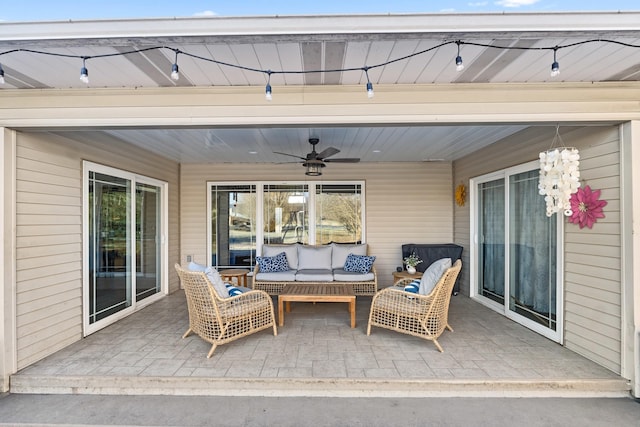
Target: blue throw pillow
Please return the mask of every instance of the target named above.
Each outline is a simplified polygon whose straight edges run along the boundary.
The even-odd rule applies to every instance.
[[[289,265],[287,257],[285,252],[282,252],[272,257],[256,257],[257,262],[259,265],[259,269],[261,273],[280,272],[284,272],[289,270]]]
[[[242,290],[228,283],[225,283],[226,288],[230,297],[231,297],[243,294]]]
[[[348,272],[355,272],[363,274],[369,273],[374,262],[376,258],[375,256],[368,256],[349,254],[345,262],[343,269]]]
[[[420,285],[420,280],[415,280],[410,283],[406,284],[404,288],[404,291],[414,293],[418,293]]]

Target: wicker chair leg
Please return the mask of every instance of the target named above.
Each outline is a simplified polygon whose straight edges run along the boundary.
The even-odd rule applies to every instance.
[[[187,337],[193,332],[191,328],[187,328],[189,329],[184,333],[182,337],[183,339]]]
[[[447,329],[452,332],[454,331],[450,325],[448,323],[446,326],[446,330]]]
[[[207,355],[207,358],[211,358],[211,356],[212,356],[214,352],[217,347],[217,344],[213,344],[210,350]]]
[[[433,341],[435,345],[442,354],[444,352],[443,349],[440,345],[435,338],[431,341]]]
[[[273,324],[273,335],[276,336],[277,336],[277,328],[275,322]]]

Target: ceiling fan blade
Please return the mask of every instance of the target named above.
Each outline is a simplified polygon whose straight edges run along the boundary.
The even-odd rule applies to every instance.
[[[325,162],[342,163],[356,163],[360,162],[360,159],[358,158],[335,158],[333,159],[328,159],[324,160]]]
[[[287,153],[277,152],[273,152],[274,154],[278,154],[288,156],[297,158],[302,160],[306,160],[306,158],[291,154]]]
[[[317,154],[316,158],[320,159],[324,159],[328,157],[332,156],[340,152],[340,150],[334,147],[329,147]]]

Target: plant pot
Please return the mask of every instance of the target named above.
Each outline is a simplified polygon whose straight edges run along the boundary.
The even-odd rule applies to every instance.
[[[415,274],[416,272],[416,268],[412,266],[407,266],[406,269],[409,274]]]

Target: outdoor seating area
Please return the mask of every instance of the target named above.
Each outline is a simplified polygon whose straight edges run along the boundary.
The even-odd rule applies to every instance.
[[[210,358],[204,357],[211,345],[193,334],[183,339],[182,334],[190,326],[185,292],[178,291],[126,318],[20,371],[11,377],[11,393],[62,393],[224,395],[250,395],[252,391],[261,395],[363,395],[408,395],[414,397],[437,393],[461,395],[465,393],[519,393],[544,390],[548,396],[568,391],[623,395],[628,392],[628,385],[619,376],[573,352],[460,295],[451,298],[449,317],[456,332],[443,334],[438,340],[447,352],[441,353],[423,339],[382,329],[367,337],[367,320],[372,297],[357,297],[357,328],[350,328],[345,303],[296,304],[275,337],[270,328],[220,346]]]

